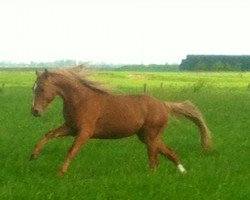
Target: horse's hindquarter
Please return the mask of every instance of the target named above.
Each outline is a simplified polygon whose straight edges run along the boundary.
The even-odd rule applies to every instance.
[[[144,127],[148,120],[152,123],[152,119],[157,118],[163,114],[161,114],[162,110],[158,106],[162,104],[159,101],[146,96],[111,96],[103,103],[99,119],[97,120],[95,132],[92,138],[116,138],[127,137],[134,134]]]

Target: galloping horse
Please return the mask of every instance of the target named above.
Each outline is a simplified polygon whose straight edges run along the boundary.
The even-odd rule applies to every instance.
[[[169,113],[182,115],[194,122],[198,127],[200,131],[201,142],[203,149],[210,149],[212,144],[210,132],[200,112],[191,102],[187,101],[176,103],[162,102],[148,95],[115,95],[101,87],[95,82],[88,80],[84,69],[78,68],[70,68],[68,69],[59,69],[41,72],[37,72],[37,79],[33,87],[34,95],[34,99],[32,107],[32,114],[36,117],[41,116],[42,113],[58,94],[63,100],[63,112],[65,121],[64,124],[54,130],[48,132],[35,147],[30,158],[32,159],[38,156],[41,150],[48,141],[54,138],[65,136],[75,136],[75,140],[69,150],[64,163],[58,174],[60,175],[64,174],[73,158],[84,144],[90,139],[94,138],[105,139],[114,139],[126,137],[136,134],[141,142],[145,144],[147,148],[150,164],[150,169],[155,169],[158,164],[158,153],[162,154],[172,161],[182,173],[187,173],[175,152],[163,143],[161,137],[168,121]]]

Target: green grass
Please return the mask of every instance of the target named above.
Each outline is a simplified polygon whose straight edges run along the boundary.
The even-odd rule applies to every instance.
[[[32,93],[31,89],[36,74],[28,72],[0,72],[0,84],[5,84],[0,93],[0,200],[23,199],[30,199],[34,200],[41,199],[58,199],[63,200],[78,199],[132,199],[219,199],[248,199],[250,195],[249,154],[250,145],[249,136],[250,94],[249,86],[250,80],[250,73],[145,73],[141,74],[136,72],[102,72],[94,74],[92,78],[112,86],[119,94],[136,93],[143,93],[143,83],[147,83],[148,93],[162,100],[169,101],[180,101],[188,99],[197,105],[203,113],[214,138],[215,148],[212,152],[207,153],[202,151],[198,139],[198,132],[195,126],[187,120],[171,120],[164,134],[164,141],[168,144],[177,152],[188,171],[186,175],[181,175],[169,161],[160,156],[160,167],[153,173],[148,170],[148,161],[145,147],[134,137],[118,140],[90,140],[73,161],[67,173],[62,177],[57,177],[56,173],[62,164],[68,149],[74,138],[66,138],[54,140],[45,147],[38,159],[30,162],[29,157],[32,149],[45,132],[58,126],[63,120],[61,102],[59,98],[52,104],[42,118],[33,118],[30,113],[30,108],[32,100]],[[163,82],[163,88],[159,87]]]

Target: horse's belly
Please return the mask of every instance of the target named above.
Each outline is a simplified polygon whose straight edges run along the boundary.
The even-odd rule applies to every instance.
[[[130,135],[128,132],[124,133],[113,133],[101,132],[100,134],[100,132],[95,134],[90,138],[97,139],[118,139],[131,136],[135,134],[134,133],[130,133]]]
[[[138,132],[141,128],[143,124],[143,121],[141,120],[132,121],[130,122],[129,120],[125,121],[113,120],[114,121],[109,121],[105,123],[101,123],[97,124],[96,129],[92,137],[92,138],[111,139],[115,139],[119,138],[128,137]]]

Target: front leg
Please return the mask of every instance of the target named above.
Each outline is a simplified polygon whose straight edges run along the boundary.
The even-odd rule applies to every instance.
[[[34,148],[31,155],[30,160],[32,160],[37,157],[40,153],[40,151],[44,148],[45,144],[49,142],[50,140],[54,138],[66,136],[73,135],[73,133],[69,127],[68,128],[65,124],[61,126],[51,131],[50,131],[46,134],[45,135]]]
[[[72,160],[77,153],[80,149],[86,142],[90,137],[90,131],[86,131],[81,131],[80,132],[75,139],[75,140],[70,149],[67,155],[63,165],[61,169],[59,170],[58,175],[62,175],[67,171],[68,167],[70,164]]]

